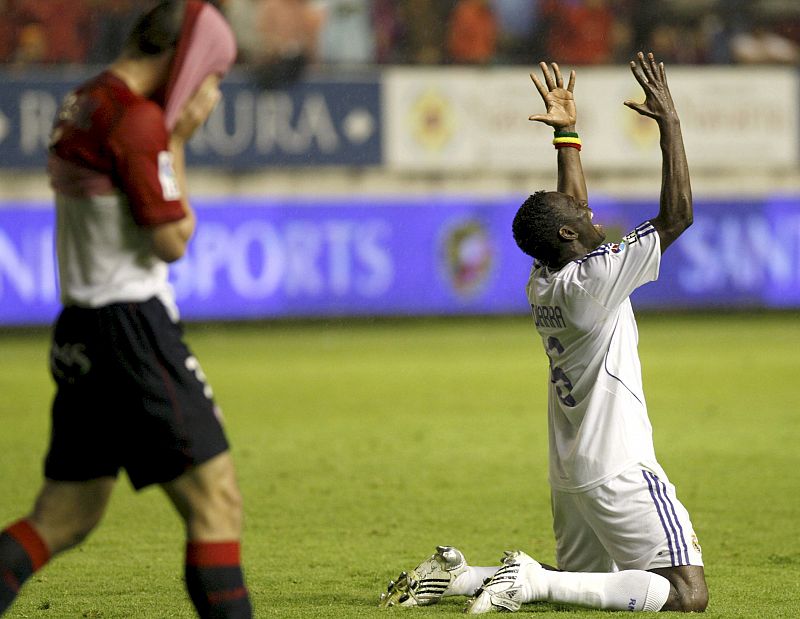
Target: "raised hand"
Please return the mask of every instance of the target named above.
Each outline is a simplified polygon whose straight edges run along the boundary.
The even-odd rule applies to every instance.
[[[645,100],[642,104],[627,99],[624,104],[638,113],[656,120],[660,131],[660,146],[662,153],[662,184],[659,214],[649,220],[658,232],[662,254],[692,222],[693,214],[691,184],[679,118],[667,84],[666,74],[663,63],[657,63],[652,53],[645,54],[638,52],[636,60],[630,63],[633,75],[644,91]]]
[[[556,129],[561,129],[574,126],[576,122],[576,110],[573,93],[576,75],[574,70],[570,72],[568,84],[565,90],[563,79],[557,63],[551,63],[550,67],[544,61],[538,64],[543,72],[544,84],[533,73],[529,74],[533,82],[543,99],[546,109],[546,114],[530,115],[529,120],[544,123]]]
[[[630,66],[633,74],[638,83],[642,86],[645,94],[645,100],[642,104],[627,99],[623,104],[643,115],[660,121],[665,120],[677,120],[677,113],[668,87],[665,69],[663,62],[657,63],[652,52],[646,56],[640,51],[637,55],[637,61],[631,61]]]

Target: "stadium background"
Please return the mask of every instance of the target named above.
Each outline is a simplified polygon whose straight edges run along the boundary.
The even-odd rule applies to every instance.
[[[555,159],[548,130],[525,120],[542,105],[527,75],[542,58],[579,70],[576,93],[591,203],[616,238],[657,210],[661,177],[655,127],[621,104],[642,95],[624,63],[635,49],[652,49],[665,60],[685,135],[695,197],[695,225],[669,250],[660,281],[636,292],[644,378],[659,457],[693,515],[704,549],[712,598],[707,618],[800,617],[797,472],[800,276],[800,93],[797,52],[800,12],[795,2],[710,0],[494,0],[490,17],[467,1],[229,0],[223,4],[240,31],[241,62],[224,86],[225,100],[190,146],[189,186],[201,222],[187,257],[174,265],[172,275],[189,337],[224,409],[245,499],[247,576],[259,617],[378,617],[377,594],[398,570],[412,567],[438,543],[458,543],[475,564],[492,565],[503,548],[524,547],[546,562],[554,562],[546,474],[546,357],[539,352],[522,288],[530,265],[509,239],[513,209],[533,190],[555,186]],[[40,482],[52,385],[47,372],[48,323],[58,310],[50,193],[43,170],[49,126],[62,95],[112,57],[133,14],[149,3],[130,0],[6,0],[0,3],[0,389],[0,521],[8,522],[28,507]],[[121,482],[102,526],[78,552],[68,553],[29,584],[9,617],[193,617],[177,568],[183,532],[156,488],[137,494]],[[544,616],[589,619],[608,615],[544,605],[527,610]],[[460,616],[461,603],[449,601],[422,613]]]
[[[623,100],[642,96],[624,63],[637,45],[653,49],[666,61],[683,126],[696,201],[696,222],[664,264],[661,287],[645,287],[636,297],[640,308],[793,308],[800,304],[800,96],[797,67],[800,12],[791,2],[478,2],[242,1],[221,3],[239,29],[242,49],[236,73],[224,82],[224,101],[189,147],[190,187],[202,223],[188,256],[172,270],[180,305],[186,319],[221,319],[383,315],[525,313],[519,282],[528,266],[507,233],[515,206],[531,191],[555,186],[555,162],[547,128],[526,121],[542,104],[527,76],[540,58],[559,60],[566,71],[576,65],[579,124],[592,205],[616,237],[657,211],[661,157],[655,124],[620,105]],[[0,324],[47,324],[57,310],[49,188],[43,174],[49,128],[62,95],[94,70],[80,62],[112,59],[121,33],[141,6],[141,2],[4,2],[3,27],[18,48],[6,50],[0,113]],[[758,40],[776,36],[785,46]]]

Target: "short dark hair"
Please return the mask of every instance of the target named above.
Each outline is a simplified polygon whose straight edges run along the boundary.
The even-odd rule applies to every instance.
[[[512,231],[515,242],[524,253],[539,260],[545,264],[552,265],[557,262],[560,252],[560,240],[559,231],[562,226],[571,222],[574,218],[558,198],[568,198],[563,194],[556,192],[549,192],[542,190],[530,195],[517,211],[512,224]]]
[[[162,0],[138,19],[130,32],[123,48],[123,55],[132,58],[142,58],[160,55],[166,51],[174,49],[177,45],[181,32],[185,10],[185,0]]]

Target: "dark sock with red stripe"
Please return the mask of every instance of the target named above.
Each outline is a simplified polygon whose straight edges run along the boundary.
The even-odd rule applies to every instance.
[[[243,574],[240,563],[240,545],[238,541],[230,542],[191,542],[187,542],[185,576],[187,589],[191,599],[201,619],[252,619],[252,609],[248,592],[245,586]]]
[[[0,535],[0,616],[11,606],[19,590],[27,579],[50,559],[50,553],[45,543],[27,520],[21,520],[6,528]]]

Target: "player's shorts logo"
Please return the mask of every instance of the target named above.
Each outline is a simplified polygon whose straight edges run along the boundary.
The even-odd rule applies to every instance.
[[[90,372],[92,364],[87,354],[85,345],[80,343],[67,343],[63,344],[53,343],[50,353],[50,361],[51,371],[54,377],[58,380],[73,384],[79,379]]]
[[[471,297],[482,291],[494,266],[496,252],[489,233],[484,223],[475,219],[469,219],[452,223],[446,227],[440,241],[440,267],[453,290],[461,297]]]

